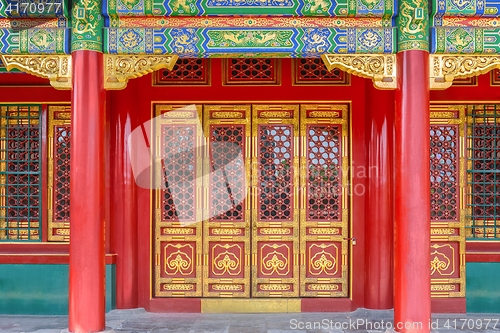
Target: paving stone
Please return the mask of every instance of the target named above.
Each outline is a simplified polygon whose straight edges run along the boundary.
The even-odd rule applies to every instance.
[[[394,331],[374,329],[376,325],[381,325],[392,321],[393,312],[385,310],[381,311],[374,311],[363,309],[348,313],[292,313],[288,314],[278,313],[250,314],[192,314],[150,313],[142,309],[132,309],[130,310],[112,310],[106,316],[106,325],[114,329],[116,333],[394,333]],[[28,316],[0,315],[0,333],[60,333],[62,329],[67,329],[68,320],[67,316]],[[432,328],[432,333],[500,333],[500,323],[496,328],[480,329],[447,329],[443,327],[446,321],[456,320],[458,327],[459,320],[464,318],[473,320],[500,319],[500,314],[439,314],[433,316],[433,321],[437,321],[439,325]],[[313,323],[317,322],[321,324],[329,323],[325,326],[300,327],[291,325],[292,321],[304,323],[308,322]],[[357,323],[364,320],[364,325],[357,325],[354,330],[350,323]]]

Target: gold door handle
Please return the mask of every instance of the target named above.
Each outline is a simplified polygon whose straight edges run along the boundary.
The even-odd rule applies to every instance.
[[[352,243],[352,245],[356,245],[356,238],[354,237],[350,238],[342,238],[345,240],[351,241]]]

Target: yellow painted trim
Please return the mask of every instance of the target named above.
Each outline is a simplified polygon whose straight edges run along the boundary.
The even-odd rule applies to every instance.
[[[294,313],[301,312],[301,300],[296,298],[292,299],[264,299],[260,298],[248,299],[225,299],[203,298],[201,301],[201,312],[204,313]]]

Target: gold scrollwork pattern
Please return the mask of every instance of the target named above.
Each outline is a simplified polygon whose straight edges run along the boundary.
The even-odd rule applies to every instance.
[[[178,55],[113,55],[105,54],[104,57],[105,79],[104,85],[105,89],[114,90],[119,90],[125,88],[129,79],[140,77],[157,70],[164,68],[170,70],[173,68],[178,58]]]
[[[0,55],[0,59],[8,71],[15,68],[32,75],[48,79],[53,87],[60,90],[72,88],[71,76],[72,74],[71,55]]]
[[[461,78],[467,78],[480,75],[486,73],[495,68],[500,68],[500,56],[492,55],[443,55],[431,54],[429,63],[430,89],[435,90],[442,90],[448,88],[452,85],[454,79]]]
[[[312,245],[309,249],[310,252],[313,248],[321,248],[321,251],[317,252],[314,254],[310,254],[310,275],[318,275],[322,274],[331,275],[335,275],[337,272],[337,260],[336,256],[338,255],[338,248],[333,244],[323,244],[319,245]],[[334,248],[335,256],[331,255],[333,254],[324,250],[328,248]]]
[[[262,260],[262,275],[270,275],[274,274],[283,275],[287,275],[289,271],[288,268],[288,259],[282,252],[274,251],[267,254]],[[273,245],[274,248],[278,245]]]
[[[431,275],[437,272],[441,275],[452,275],[455,271],[453,259],[454,255],[454,249],[448,244],[443,245],[445,246],[440,246],[436,244],[432,246],[434,250],[431,254]],[[438,250],[441,247],[449,247],[452,253],[451,257],[442,252]]]
[[[189,275],[193,272],[192,257],[194,253],[194,249],[189,245],[174,245],[168,244],[165,250],[165,273],[172,275],[180,274],[181,275]],[[169,253],[167,252],[169,247],[174,247],[179,249],[175,252]],[[180,249],[186,247],[190,250],[189,254]]]
[[[396,89],[396,54],[380,55],[376,54],[364,55],[349,55],[327,54],[323,54],[322,57],[326,67],[330,71],[336,68],[338,68],[352,74],[367,78],[371,78],[376,88],[387,90]]]

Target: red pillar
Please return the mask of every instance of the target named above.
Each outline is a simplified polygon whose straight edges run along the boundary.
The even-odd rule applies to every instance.
[[[104,206],[105,199],[104,174],[105,92],[103,86],[103,57],[102,53],[91,51],[76,51],[72,53],[73,71],[72,111],[71,133],[70,208],[71,221],[70,225],[69,294],[69,331],[78,333],[103,331],[105,327],[105,273]]]
[[[365,228],[365,307],[372,309],[391,309],[393,305],[393,231],[392,177],[394,114],[394,91],[388,90],[378,90],[373,87],[373,83],[367,80],[366,85],[367,143],[368,160],[366,173],[368,178],[367,202]]]
[[[132,171],[129,151],[127,147],[127,139],[130,134],[134,121],[133,110],[136,106],[134,102],[138,94],[129,87],[122,91],[112,92],[111,98],[112,108],[110,112],[110,125],[111,149],[110,153],[111,165],[111,231],[111,251],[117,254],[116,265],[116,307],[119,309],[134,308],[138,307],[137,274],[138,270],[137,263],[137,212],[135,196],[135,183]]]
[[[394,321],[396,326],[396,331],[406,333],[414,332],[425,333],[429,332],[429,324],[431,313],[430,282],[430,200],[429,103],[428,52],[412,50],[398,53],[398,87],[396,91],[395,134],[395,287]]]

